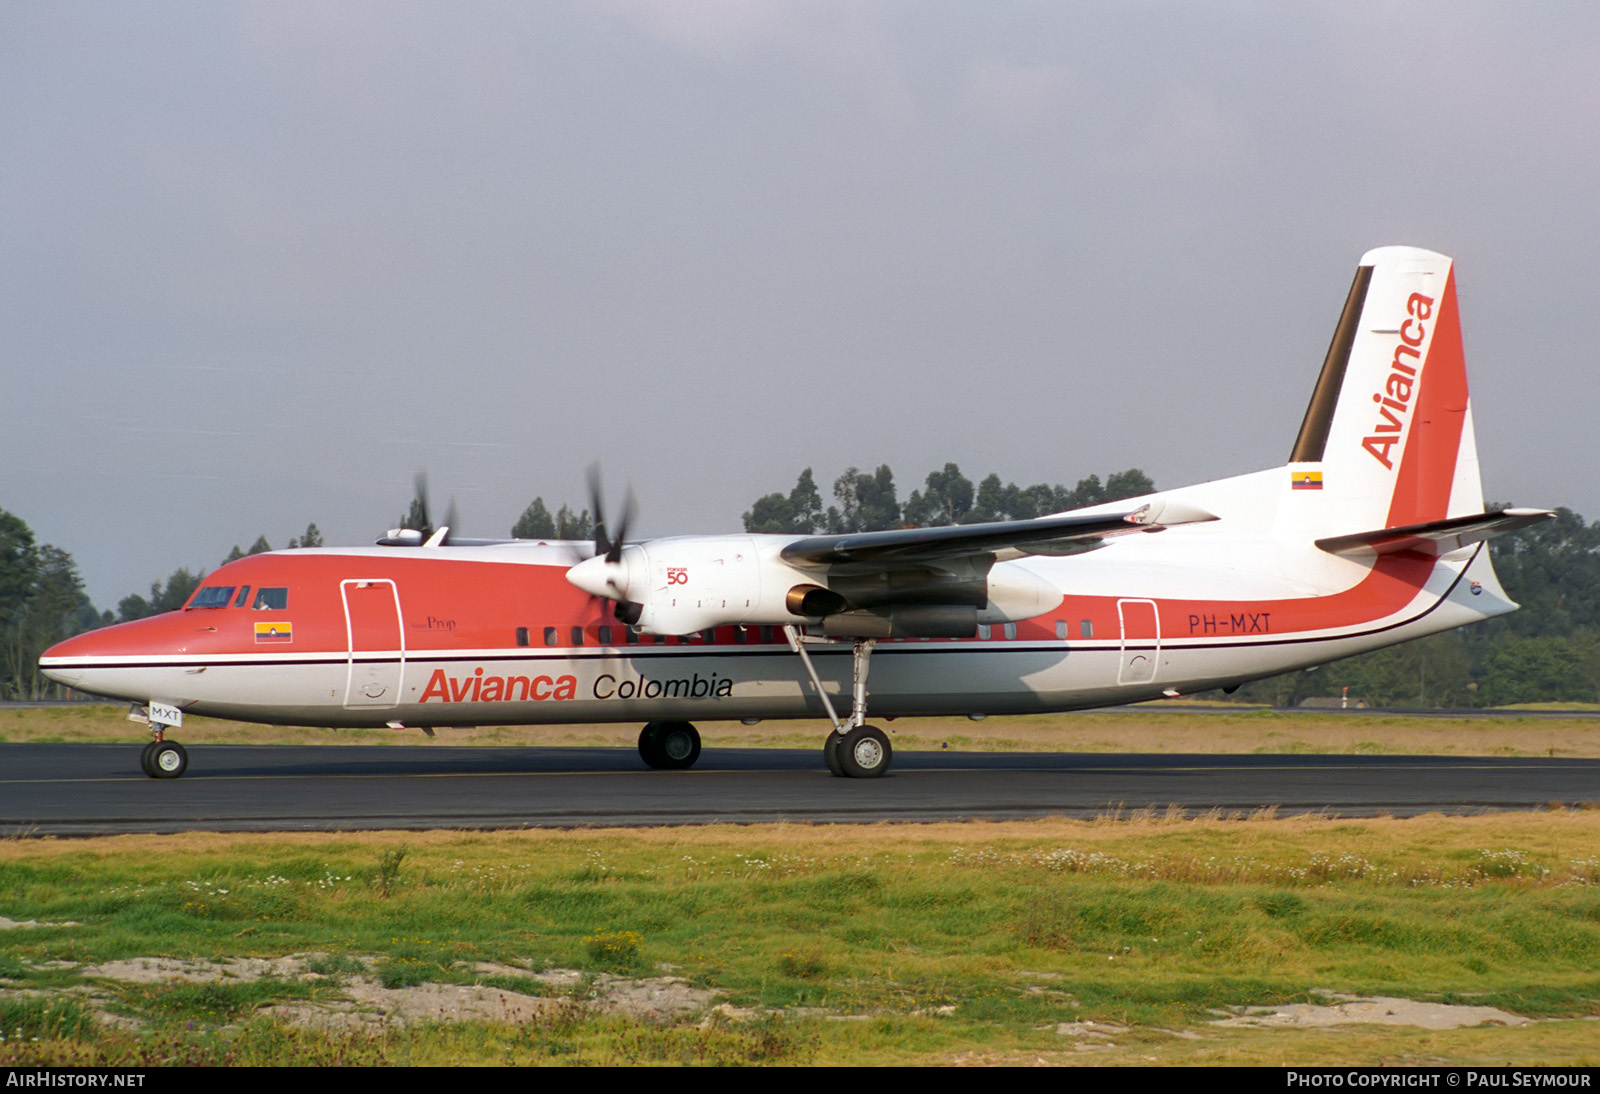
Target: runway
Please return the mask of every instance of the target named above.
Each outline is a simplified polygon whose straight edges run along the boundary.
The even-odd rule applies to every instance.
[[[648,771],[633,749],[412,746],[288,746],[203,745],[191,747],[189,772],[177,780],[152,780],[139,772],[137,744],[0,744],[0,834],[71,836],[192,831],[263,831],[679,825],[786,821],[816,823],[1079,817],[1139,808],[1240,811],[1276,806],[1282,814],[1318,812],[1341,816],[1473,813],[1600,801],[1600,759],[898,752],[890,776],[872,781],[830,778],[814,750],[708,749],[692,771]]]

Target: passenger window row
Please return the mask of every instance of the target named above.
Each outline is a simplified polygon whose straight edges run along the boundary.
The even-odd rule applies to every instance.
[[[696,645],[753,644],[768,645],[786,643],[779,627],[770,626],[735,626],[714,628],[679,636],[658,636],[640,633],[627,626],[602,624],[590,627],[573,626],[566,628],[550,626],[543,627],[543,644],[547,647],[568,647],[630,645]],[[1018,638],[1018,624],[1006,623],[997,634],[991,625],[978,625],[977,636],[981,641],[998,637],[1010,641]],[[530,629],[518,626],[515,632],[517,646],[531,646]],[[1054,624],[1055,638],[1065,640],[1069,633],[1067,620],[1056,620]],[[1094,631],[1091,619],[1081,619],[1079,628],[1082,639],[1092,638]],[[932,641],[928,637],[918,641]]]

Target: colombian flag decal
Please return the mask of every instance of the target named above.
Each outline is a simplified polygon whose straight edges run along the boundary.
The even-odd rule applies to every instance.
[[[287,643],[292,642],[292,623],[285,621],[275,622],[256,622],[254,626],[255,640],[257,644],[268,643]]]
[[[1321,490],[1323,483],[1323,477],[1321,471],[1293,471],[1291,475],[1291,488],[1297,490]]]

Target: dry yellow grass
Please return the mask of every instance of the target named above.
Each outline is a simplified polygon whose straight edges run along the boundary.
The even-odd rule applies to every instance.
[[[897,748],[911,750],[1196,753],[1298,753],[1487,756],[1600,757],[1600,718],[1478,715],[1459,718],[1231,710],[1221,705],[1205,712],[1170,710],[1154,704],[1138,710],[989,718],[978,723],[964,718],[917,718],[882,722]],[[88,704],[82,707],[14,710],[0,713],[0,741],[142,741],[144,728],[126,719],[124,707]],[[177,735],[186,743],[315,744],[422,744],[426,739],[419,730],[360,730],[258,725],[191,716]],[[435,741],[450,745],[583,746],[635,747],[639,726],[628,723],[595,725],[495,726],[437,729]],[[703,722],[698,725],[707,747],[819,747],[825,724],[817,720],[767,721],[751,727],[737,722]]]

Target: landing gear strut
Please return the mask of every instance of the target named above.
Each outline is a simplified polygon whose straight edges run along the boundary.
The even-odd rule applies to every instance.
[[[641,757],[648,766],[658,769],[680,770],[689,768],[695,763],[701,753],[701,741],[697,729],[689,722],[651,722],[644,726],[639,737],[638,746]]]
[[[805,648],[807,638],[791,625],[785,625],[784,632],[791,649],[800,656],[833,727],[823,746],[824,762],[834,776],[858,778],[882,777],[888,770],[892,760],[892,749],[887,736],[882,730],[866,724],[866,685],[870,656],[876,640],[864,638],[853,639],[852,656],[852,708],[848,721],[839,718]]]

